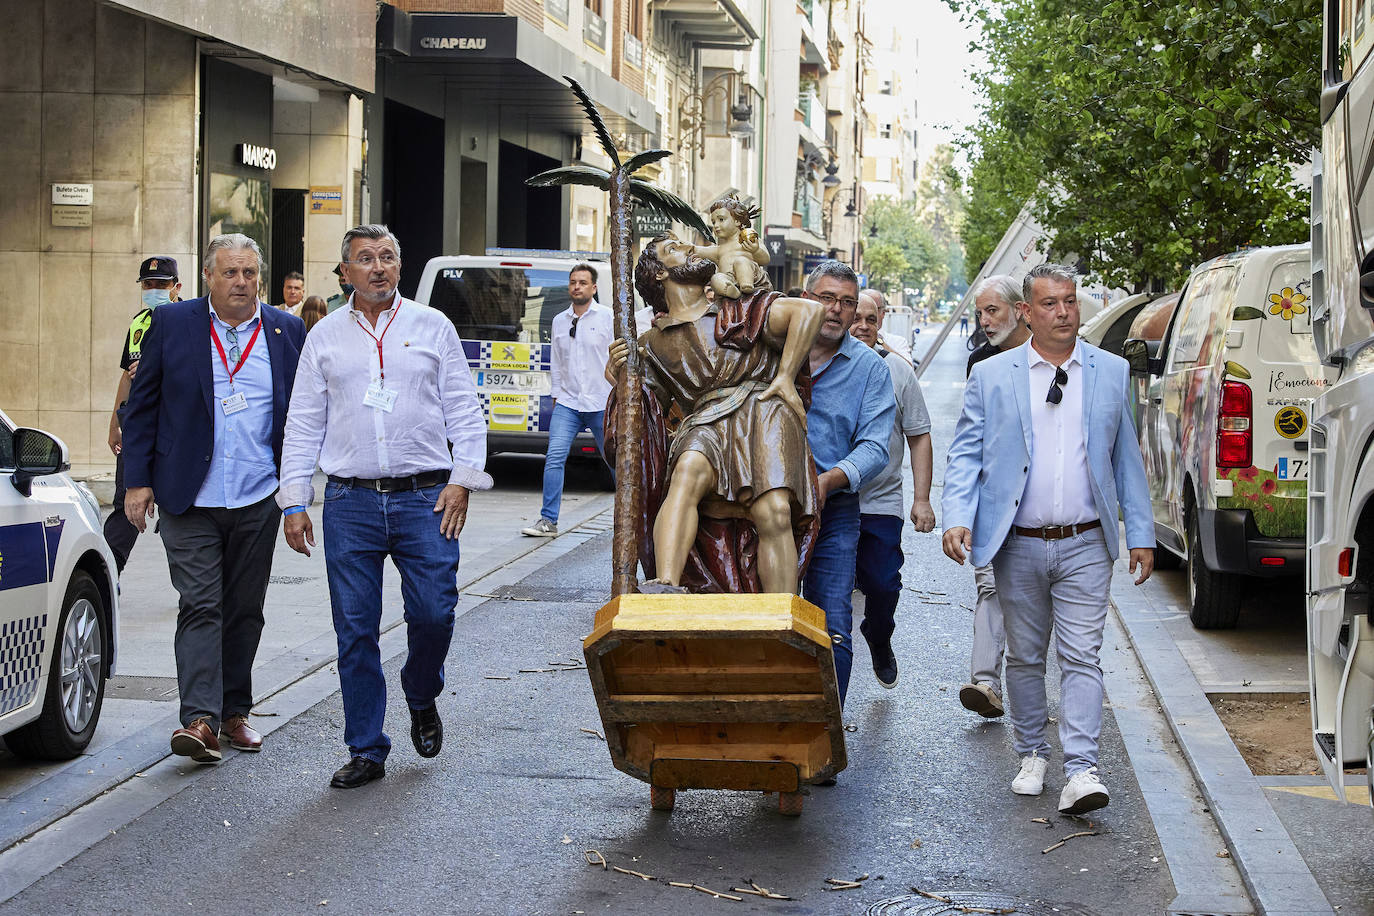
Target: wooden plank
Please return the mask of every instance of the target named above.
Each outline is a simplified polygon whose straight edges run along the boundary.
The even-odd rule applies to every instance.
[[[641,723],[662,722],[711,723],[761,722],[770,723],[800,722],[814,723],[822,729],[828,717],[824,694],[705,694],[683,695],[664,694],[614,695],[603,704],[602,712],[604,721]]]
[[[797,765],[789,761],[746,761],[699,759],[669,758],[654,760],[650,775],[652,785],[675,789],[698,788],[727,789],[741,791],[790,792],[799,790],[800,778]]]
[[[741,667],[721,670],[660,670],[619,666],[615,669],[613,677],[615,689],[606,695],[611,699],[626,694],[689,694],[712,693],[744,694],[763,693],[786,694],[821,693],[823,681],[814,667],[806,670]]]

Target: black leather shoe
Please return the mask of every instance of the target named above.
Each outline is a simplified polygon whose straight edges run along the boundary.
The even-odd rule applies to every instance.
[[[442,749],[443,737],[443,726],[435,705],[425,709],[411,709],[412,726],[411,735],[414,746],[421,757],[430,758],[437,756]]]
[[[365,757],[355,756],[343,767],[336,771],[331,780],[330,786],[344,789],[360,787],[374,780],[383,778],[385,774],[384,766]]]

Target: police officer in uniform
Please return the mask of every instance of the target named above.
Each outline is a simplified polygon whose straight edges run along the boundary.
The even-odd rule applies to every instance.
[[[113,499],[113,511],[105,522],[104,535],[116,560],[118,572],[122,573],[139,532],[128,520],[123,509],[125,494],[123,475],[122,436],[120,413],[127,399],[140,356],[143,337],[151,324],[153,310],[165,302],[178,301],[181,288],[176,259],[156,255],[143,261],[140,267],[138,279],[143,307],[131,321],[126,337],[120,364],[122,371],[110,420],[108,444],[116,458],[115,492]]]
[[[353,292],[353,286],[347,282],[338,264],[333,271],[338,279],[340,291],[326,300],[326,307],[327,313],[331,313],[347,303]]]

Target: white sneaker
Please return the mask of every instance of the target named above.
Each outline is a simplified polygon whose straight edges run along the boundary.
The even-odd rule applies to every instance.
[[[1013,780],[1011,786],[1013,792],[1020,795],[1037,796],[1042,793],[1045,774],[1047,769],[1048,760],[1034,753],[1021,759],[1020,769],[1017,775]]]
[[[1061,794],[1058,809],[1063,814],[1078,815],[1104,807],[1109,803],[1109,793],[1098,777],[1096,766],[1071,775]]]
[[[522,529],[522,534],[526,536],[537,537],[551,537],[557,535],[557,525],[542,516],[534,525]]]

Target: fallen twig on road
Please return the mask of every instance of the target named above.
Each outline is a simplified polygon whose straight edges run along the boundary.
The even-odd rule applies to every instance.
[[[609,866],[604,856],[599,850],[584,850],[584,857],[589,865],[600,865],[604,870],[608,870]]]
[[[652,881],[657,880],[656,877],[632,870],[623,868],[619,866],[611,866],[612,870],[625,874],[637,877],[647,881]]]
[[[268,712],[250,711],[250,716],[263,717],[276,717],[280,716],[280,712]]]
[[[498,600],[504,600],[528,602],[538,601],[540,599],[525,597],[520,597],[508,595],[502,595],[472,592],[467,592],[462,594],[467,597],[475,597]]]
[[[518,673],[552,673],[564,671],[586,670],[586,665],[575,667],[538,668],[526,669],[519,669]]]
[[[730,889],[735,892],[758,896],[769,899],[788,900],[793,900],[789,897],[784,895],[774,893],[767,889],[760,886],[751,879],[747,881],[751,888],[734,887]]]
[[[582,727],[578,730],[589,735],[592,735],[603,741],[605,740],[605,737],[597,730]]]
[[[1017,912],[1016,908],[989,908],[965,905],[961,904],[949,897],[923,890],[911,885],[910,890],[917,895],[956,907],[958,912],[968,914],[990,914],[990,916],[1008,916]]]
[[[952,899],[935,893],[925,891],[912,885],[910,889],[920,896],[940,902],[945,903],[953,903]]]
[[[975,608],[961,603],[958,605],[962,608],[971,612],[975,612]]]
[[[497,680],[511,680],[510,676],[488,675],[483,677],[486,679]]]
[[[694,889],[712,896],[718,899],[727,899],[736,902],[742,902],[743,898],[732,895],[727,893],[715,891],[709,888],[695,884],[689,885]]]
[[[855,879],[826,878],[825,883],[832,885],[825,890],[849,890],[861,888],[863,882],[869,879],[870,875],[865,873]]]
[[[1056,843],[1042,850],[1043,855],[1065,845],[1068,840],[1078,837],[1089,836],[1095,836],[1099,833],[1093,829],[1088,831],[1082,831],[1067,835],[1062,839]]]

